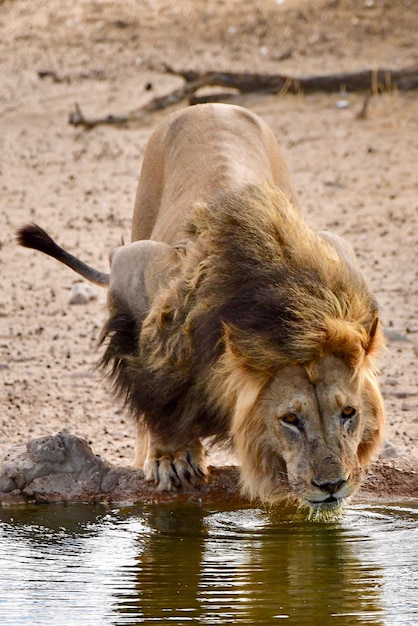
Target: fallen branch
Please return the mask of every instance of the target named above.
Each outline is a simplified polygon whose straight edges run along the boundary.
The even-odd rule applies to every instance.
[[[58,83],[56,84],[65,83],[70,84],[75,81],[86,80],[97,80],[102,81],[106,79],[106,76],[103,70],[93,70],[86,72],[80,72],[76,74],[68,74],[62,75],[58,74],[55,70],[43,69],[38,71],[38,77],[42,80],[49,78],[51,79],[53,83]]]
[[[129,116],[120,116],[108,115],[104,117],[100,118],[86,118],[79,107],[78,103],[76,103],[74,111],[70,113],[69,118],[69,123],[75,127],[79,126],[83,126],[85,129],[89,130],[99,125],[126,125],[129,120]]]
[[[25,445],[14,446],[6,455],[0,467],[0,505],[7,506],[29,503],[83,502],[90,503],[129,503],[143,502],[152,503],[172,501],[178,502],[195,501],[208,503],[225,502],[238,506],[251,505],[239,493],[239,472],[237,466],[211,467],[208,483],[198,488],[172,492],[159,492],[145,480],[141,470],[113,466],[94,454],[87,442],[66,432],[31,440]],[[380,461],[373,466],[357,499],[392,500],[418,497],[418,474],[410,463],[395,461]]]
[[[90,129],[102,124],[124,125],[141,121],[147,114],[168,108],[185,101],[191,104],[226,101],[240,94],[256,93],[263,94],[292,94],[320,92],[330,93],[335,92],[352,92],[365,91],[374,94],[395,89],[402,91],[418,89],[418,66],[399,70],[383,69],[302,77],[293,77],[285,75],[275,75],[251,73],[219,72],[210,72],[202,73],[185,70],[175,70],[167,66],[164,72],[181,77],[185,80],[184,85],[163,96],[157,96],[133,113],[122,115],[109,115],[99,118],[86,118],[77,103],[74,111],[70,113],[69,124]],[[198,95],[197,92],[203,87],[218,87],[236,90],[235,93],[223,92],[207,95]]]
[[[226,72],[209,72],[201,74],[194,71],[178,71],[166,66],[166,73],[183,77],[186,83],[200,82],[204,86],[212,86],[233,88],[243,93],[257,92],[275,94],[282,92],[295,94],[299,93],[328,92],[352,92],[369,90],[373,93],[395,89],[403,91],[418,89],[418,66],[399,70],[381,69],[301,77],[293,77],[285,75],[278,75]]]

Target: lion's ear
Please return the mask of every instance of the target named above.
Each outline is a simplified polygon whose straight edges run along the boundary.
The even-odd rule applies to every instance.
[[[377,314],[375,314],[369,328],[368,333],[368,342],[365,349],[366,355],[369,355],[377,352],[384,344],[383,332],[381,323]]]

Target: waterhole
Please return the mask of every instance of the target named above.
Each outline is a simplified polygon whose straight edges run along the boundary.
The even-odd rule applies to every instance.
[[[158,505],[112,509],[80,505],[35,507],[16,510],[0,510],[0,625],[85,626],[147,624],[289,624],[314,626],[368,624],[393,626],[418,624],[418,504],[412,503],[384,505],[351,505],[337,522],[308,522],[290,509],[280,513],[256,509],[205,508],[199,505]]]

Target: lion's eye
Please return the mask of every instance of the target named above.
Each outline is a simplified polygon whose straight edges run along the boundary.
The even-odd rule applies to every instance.
[[[299,428],[301,428],[301,421],[299,417],[294,413],[287,413],[281,417],[281,421],[286,424],[292,426]]]
[[[348,420],[353,418],[357,415],[357,411],[354,407],[350,406],[347,406],[343,408],[341,412],[341,416],[343,420]]]

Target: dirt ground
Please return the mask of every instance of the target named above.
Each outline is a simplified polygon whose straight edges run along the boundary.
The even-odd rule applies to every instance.
[[[0,0],[0,425],[0,454],[14,443],[65,429],[88,440],[98,454],[113,462],[128,464],[133,456],[134,429],[121,407],[115,404],[94,365],[99,356],[95,346],[105,317],[105,292],[98,289],[97,298],[84,305],[69,305],[68,296],[77,277],[68,269],[38,253],[20,248],[15,243],[15,229],[26,222],[38,222],[66,247],[97,268],[107,272],[109,251],[123,239],[129,242],[130,218],[143,152],[151,132],[167,111],[151,115],[133,128],[98,127],[88,132],[68,125],[68,116],[77,101],[88,116],[127,113],[181,84],[181,80],[163,73],[165,62],[179,69],[253,71],[302,75],[382,67],[403,68],[418,64],[418,9],[413,0],[116,0]],[[387,438],[394,446],[392,463],[418,464],[418,196],[417,191],[418,129],[417,93],[392,92],[373,96],[365,120],[356,117],[363,104],[364,94],[245,96],[236,101],[261,115],[272,126],[285,155],[308,220],[317,227],[336,231],[351,243],[378,298],[389,347],[381,358],[381,381],[387,409]],[[41,79],[41,71],[54,73]]]

